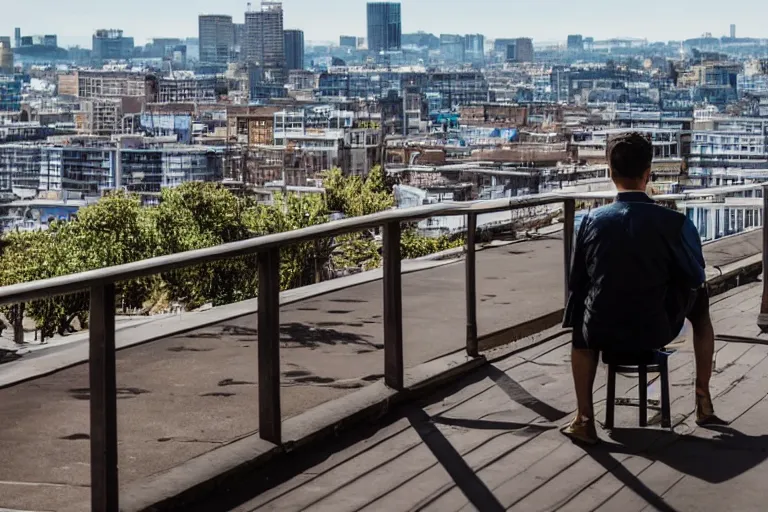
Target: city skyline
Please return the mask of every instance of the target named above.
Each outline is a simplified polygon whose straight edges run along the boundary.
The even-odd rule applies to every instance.
[[[730,24],[736,24],[738,37],[768,37],[768,31],[763,28],[761,19],[768,14],[768,5],[741,0],[731,4],[727,17],[712,16],[722,4],[714,0],[669,2],[661,0],[647,0],[639,11],[629,16],[614,1],[594,0],[588,10],[577,4],[560,0],[526,0],[514,3],[497,0],[458,1],[454,0],[402,0],[403,33],[422,31],[436,33],[482,33],[490,39],[504,37],[532,37],[536,42],[565,41],[568,34],[576,33],[601,39],[616,37],[630,37],[664,41],[697,37],[708,31],[717,37],[729,34]],[[15,27],[21,27],[24,34],[56,33],[61,46],[79,45],[89,47],[92,33],[99,28],[121,28],[140,45],[155,37],[197,37],[198,15],[203,14],[230,14],[236,22],[242,22],[247,2],[232,0],[220,0],[212,11],[210,2],[199,0],[151,2],[147,0],[136,0],[129,4],[107,4],[93,0],[69,0],[65,3],[46,0],[28,0],[7,6],[0,24],[0,36],[12,36]],[[337,42],[340,34],[366,36],[366,0],[335,0],[333,8],[314,0],[284,0],[285,29],[302,29],[308,42]],[[338,20],[339,12],[345,13],[343,22]]]

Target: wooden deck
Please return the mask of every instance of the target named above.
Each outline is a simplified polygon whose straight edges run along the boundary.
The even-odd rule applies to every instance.
[[[732,422],[730,427],[706,431],[693,423],[693,354],[689,341],[680,342],[670,369],[674,432],[662,431],[659,427],[637,428],[637,408],[617,407],[616,429],[611,433],[600,431],[604,444],[587,450],[571,443],[557,429],[569,420],[575,408],[569,364],[569,335],[561,333],[543,345],[494,362],[438,397],[397,410],[388,421],[344,437],[320,451],[298,454],[267,474],[255,474],[246,489],[233,489],[225,502],[199,504],[199,510],[359,511],[391,511],[424,510],[444,512],[471,510],[569,511],[684,511],[765,510],[765,487],[768,480],[768,400],[768,346],[761,344],[755,324],[762,286],[754,283],[713,299],[712,310],[718,334],[755,338],[755,342],[718,341],[713,386],[717,414]],[[595,397],[599,420],[603,416],[605,371],[600,369]],[[636,396],[635,380],[619,377],[617,396]],[[658,387],[650,384],[649,398],[657,397]]]

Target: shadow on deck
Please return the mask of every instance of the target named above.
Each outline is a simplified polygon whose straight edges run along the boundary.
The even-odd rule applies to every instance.
[[[422,401],[397,408],[379,424],[362,427],[318,449],[296,452],[242,480],[242,484],[190,510],[324,510],[335,511],[372,510],[496,511],[503,510],[611,511],[764,510],[764,483],[768,477],[768,438],[764,426],[768,420],[768,350],[755,325],[762,286],[758,283],[732,290],[713,300],[712,312],[718,334],[733,341],[718,341],[712,388],[718,414],[731,422],[729,427],[698,428],[693,421],[693,353],[689,343],[683,339],[669,364],[674,431],[637,427],[636,409],[617,407],[616,430],[599,433],[604,442],[595,448],[582,448],[565,439],[557,429],[573,413],[574,403],[569,365],[569,333],[558,333],[542,345],[510,356],[502,356],[448,388]],[[601,369],[595,395],[598,419],[603,416],[605,375]],[[636,380],[619,377],[618,396],[636,396]],[[651,382],[649,395],[652,399],[659,390]]]

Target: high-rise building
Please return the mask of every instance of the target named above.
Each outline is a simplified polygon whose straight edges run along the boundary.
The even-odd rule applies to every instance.
[[[399,3],[387,2],[369,2],[367,8],[368,49],[375,52],[390,51],[399,51],[402,45],[401,5]]]
[[[21,110],[21,100],[22,80],[21,75],[9,75],[1,76],[0,74],[0,112],[17,112]]]
[[[584,39],[582,35],[575,34],[577,35],[569,35],[567,39],[567,47],[568,51],[575,52],[580,52],[584,50]]]
[[[451,34],[440,34],[440,53],[443,60],[449,63],[463,63],[465,59],[465,40],[461,35]]]
[[[304,69],[304,33],[300,30],[284,30],[284,48],[286,60],[286,71]]]
[[[245,17],[247,44],[247,61],[251,64],[257,65],[267,70],[276,70],[283,69],[285,64],[285,39],[283,27],[283,14],[282,3],[276,2],[262,2],[260,10],[246,12]]]
[[[15,29],[15,34],[14,45],[17,49],[21,47],[21,37],[22,39],[21,32],[21,28],[17,27]]]
[[[517,38],[507,45],[506,60],[510,62],[525,63],[534,61],[534,52],[532,39],[528,38]]]
[[[484,60],[484,55],[485,37],[481,34],[469,34],[464,36],[465,50],[465,59],[473,63],[482,63]]]
[[[96,31],[92,39],[92,57],[94,61],[100,62],[112,60],[129,60],[133,56],[134,44],[134,38],[130,37],[125,37],[122,30],[108,29],[101,29]]]
[[[240,61],[245,61],[245,52],[244,48],[246,47],[246,28],[245,23],[233,23],[233,33],[234,43],[233,50],[234,54],[238,56]]]
[[[357,48],[357,36],[340,36],[340,41],[339,46],[343,48]]]
[[[229,61],[235,43],[233,22],[231,16],[223,15],[199,15],[199,24],[200,63],[209,65],[213,64],[226,65]]]
[[[730,27],[730,37],[731,39],[735,39],[736,37],[736,26],[735,24],[731,24]]]
[[[10,37],[5,40],[0,41],[0,74],[12,74],[14,71],[14,54],[10,44]]]

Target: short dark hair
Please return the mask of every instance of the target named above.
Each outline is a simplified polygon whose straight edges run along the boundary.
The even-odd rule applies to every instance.
[[[642,177],[645,171],[651,167],[653,156],[653,145],[649,138],[637,132],[629,132],[620,134],[613,136],[608,140],[607,147],[607,159],[613,174],[618,177],[630,179],[638,179]]]

